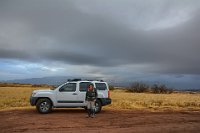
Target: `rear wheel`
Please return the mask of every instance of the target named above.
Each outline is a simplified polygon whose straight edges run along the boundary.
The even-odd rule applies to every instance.
[[[102,107],[101,101],[97,99],[95,103],[95,112],[98,113],[101,111]]]
[[[51,112],[52,108],[52,104],[50,100],[46,98],[41,98],[43,99],[39,99],[36,104],[37,111],[40,113],[45,114]]]

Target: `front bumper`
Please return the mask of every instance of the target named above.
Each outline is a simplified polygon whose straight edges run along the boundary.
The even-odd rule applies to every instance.
[[[31,95],[30,99],[30,103],[32,106],[36,105],[36,100],[37,102],[38,97],[32,97]]]
[[[109,98],[101,98],[102,106],[108,105],[111,104],[112,100]]]

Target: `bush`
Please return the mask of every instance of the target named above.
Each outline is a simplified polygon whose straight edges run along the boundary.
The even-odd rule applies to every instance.
[[[113,85],[112,87],[110,84],[109,89],[110,90],[114,90],[115,89]]]
[[[169,94],[173,92],[173,89],[168,88],[164,85],[163,84],[159,85],[158,84],[154,84],[151,88],[151,90],[153,93],[160,94]]]
[[[155,84],[151,86],[148,85],[144,83],[138,82],[134,82],[134,84],[133,82],[127,90],[127,92],[133,92],[138,93],[149,92],[157,94],[169,94],[173,93],[173,89],[166,87],[166,85],[162,84],[161,85]]]
[[[136,83],[131,84],[129,88],[126,90],[129,92],[134,92],[139,93],[148,92],[149,90],[149,86],[143,83],[138,82],[134,82]]]

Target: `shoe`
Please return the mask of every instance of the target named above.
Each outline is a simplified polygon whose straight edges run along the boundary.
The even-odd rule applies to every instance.
[[[86,118],[89,118],[90,116],[91,115],[87,115]]]
[[[91,115],[91,118],[95,118],[95,115]]]

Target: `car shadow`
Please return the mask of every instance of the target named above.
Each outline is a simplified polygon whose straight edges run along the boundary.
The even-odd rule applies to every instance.
[[[47,114],[58,114],[61,113],[59,114],[64,113],[68,113],[75,114],[82,113],[86,113],[86,110],[85,109],[77,108],[56,108],[52,109],[53,110],[49,113]],[[41,114],[35,109],[26,109],[28,110],[24,110],[24,111],[34,114]],[[100,114],[101,113],[102,114],[110,111],[108,110],[101,110]]]
[[[86,113],[86,110],[85,109],[75,108],[70,108],[62,109],[56,108],[52,110],[52,113]],[[101,113],[105,113],[107,111],[105,110],[101,110],[100,114]]]
[[[63,109],[59,108],[54,108],[56,109],[53,109],[51,113],[84,113],[87,111],[84,109],[80,109],[78,108],[79,109],[74,108],[76,109],[72,108]]]

